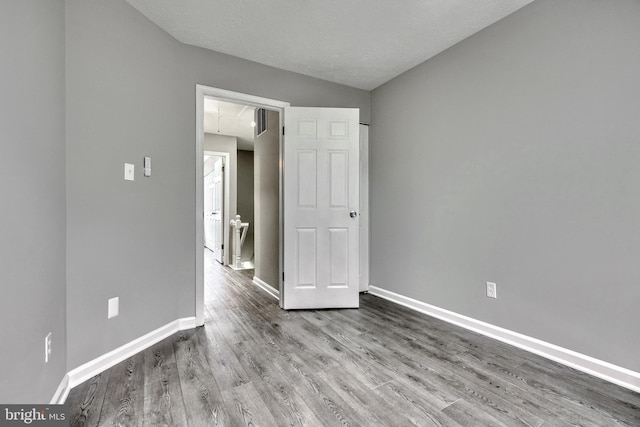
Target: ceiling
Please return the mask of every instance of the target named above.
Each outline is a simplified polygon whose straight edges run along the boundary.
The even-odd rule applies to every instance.
[[[371,90],[528,4],[532,0],[270,0],[126,0],[134,7],[178,40],[184,43],[209,49],[279,68],[366,90]]]
[[[254,151],[255,129],[252,124],[255,118],[255,108],[243,105],[224,102],[205,97],[204,104],[204,119],[203,124],[205,133],[233,136],[237,137],[238,145],[238,150]]]

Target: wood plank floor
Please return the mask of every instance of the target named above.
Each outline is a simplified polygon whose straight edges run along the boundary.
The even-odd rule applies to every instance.
[[[235,272],[216,263],[206,250],[206,327],[176,334],[71,390],[68,400],[72,426],[480,426],[640,426],[640,395],[542,358],[364,293],[359,310],[282,311],[272,297],[251,283],[253,271]]]

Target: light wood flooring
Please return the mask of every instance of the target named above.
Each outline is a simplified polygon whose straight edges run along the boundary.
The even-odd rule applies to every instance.
[[[531,354],[363,293],[359,310],[282,311],[276,300],[251,283],[253,271],[235,272],[216,263],[208,252],[206,256],[206,326],[178,333],[74,388],[68,398],[72,426],[453,426],[640,426],[640,395]]]

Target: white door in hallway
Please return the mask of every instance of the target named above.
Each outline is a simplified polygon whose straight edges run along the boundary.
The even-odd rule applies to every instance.
[[[325,308],[357,308],[359,304],[359,109],[311,108],[287,107],[285,111],[284,160],[284,276],[281,304],[286,309]]]
[[[213,172],[204,177],[204,225],[205,247],[206,247],[213,251],[215,246],[214,242],[213,219],[213,201],[214,197],[213,190],[214,192],[213,179]]]
[[[213,246],[214,258],[220,263],[224,263],[224,249],[223,245],[224,239],[224,220],[223,216],[224,200],[224,158],[221,157],[215,162],[212,174],[212,214],[211,218],[212,224],[211,226],[213,235]]]

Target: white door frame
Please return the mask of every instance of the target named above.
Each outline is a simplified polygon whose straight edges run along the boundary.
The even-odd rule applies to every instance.
[[[284,108],[290,106],[290,103],[221,89],[197,84],[196,89],[196,184],[196,200],[195,253],[196,257],[195,270],[195,308],[196,326],[204,326],[204,211],[203,164],[204,142],[204,102],[205,96],[221,101],[258,107],[279,111],[280,158],[282,158],[282,145],[283,137],[282,132],[284,113]],[[282,235],[282,165],[280,171],[280,235]],[[279,257],[280,261],[279,284],[280,291],[282,292],[282,239],[280,239]]]
[[[369,168],[370,164],[369,159],[369,125],[360,123],[360,214],[360,249],[360,275],[359,292],[367,292],[369,288],[370,257],[369,253],[370,231],[370,220],[369,200],[370,196],[369,189]]]

